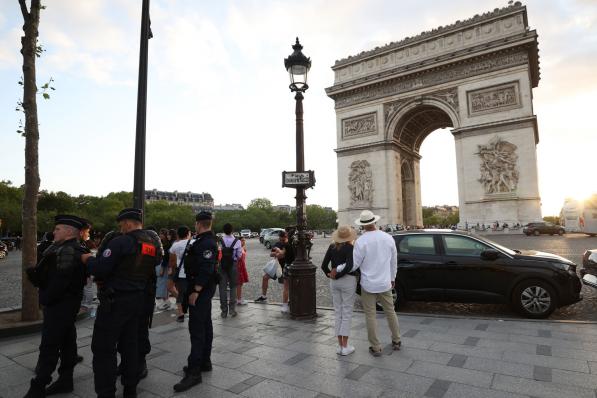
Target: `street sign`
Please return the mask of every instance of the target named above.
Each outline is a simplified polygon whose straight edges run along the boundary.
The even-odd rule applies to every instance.
[[[282,186],[285,187],[295,188],[299,187],[310,188],[315,185],[315,180],[314,171],[310,171],[298,172],[289,172],[283,171],[282,176],[283,177]]]

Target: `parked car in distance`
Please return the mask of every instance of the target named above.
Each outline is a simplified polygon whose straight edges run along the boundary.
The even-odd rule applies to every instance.
[[[0,259],[1,259],[5,258],[8,254],[8,248],[6,244],[1,241],[0,242]]]
[[[396,307],[402,301],[427,301],[481,303],[507,303],[527,318],[546,318],[557,308],[572,304],[581,300],[581,281],[576,272],[576,264],[560,256],[531,250],[512,250],[476,235],[466,232],[446,230],[414,230],[398,232],[394,237],[398,251],[398,270],[396,280]]]
[[[257,232],[251,232],[251,236],[249,237],[254,238],[259,237],[259,233]]]
[[[247,229],[244,229],[240,231],[240,236],[246,238],[250,238],[251,236],[251,230]]]
[[[273,231],[277,231],[284,230],[281,228],[265,228],[261,230],[259,236],[260,243],[265,244],[264,239],[264,237]]]
[[[564,227],[547,222],[533,222],[526,225],[523,229],[523,233],[528,236],[533,235],[538,236],[542,234],[547,234],[552,235],[557,234],[561,236],[566,233]]]
[[[267,249],[271,249],[271,248],[275,243],[279,241],[279,233],[285,229],[279,228],[272,228],[269,232],[264,235],[263,239],[263,243]]]

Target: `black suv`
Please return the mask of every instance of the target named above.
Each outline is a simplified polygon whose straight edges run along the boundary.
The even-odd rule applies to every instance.
[[[509,303],[523,315],[530,318],[546,318],[557,308],[575,303],[581,300],[581,282],[576,273],[576,265],[567,259],[552,254],[528,250],[522,251],[512,250],[473,234],[448,230],[418,230],[400,232],[393,236],[398,250],[398,270],[396,279],[397,295],[396,304],[409,300],[416,301],[460,302],[473,303]]]
[[[561,236],[565,233],[564,227],[547,222],[534,222],[526,225],[523,229],[523,233],[528,236],[533,235],[537,236],[541,234],[547,234],[552,235],[557,234]]]

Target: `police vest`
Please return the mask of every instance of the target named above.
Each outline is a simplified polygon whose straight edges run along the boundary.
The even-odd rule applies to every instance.
[[[117,278],[142,282],[147,282],[156,277],[155,268],[157,261],[158,249],[152,238],[144,230],[135,230],[126,234],[135,241],[135,250],[130,254],[124,255],[115,272],[115,277]]]

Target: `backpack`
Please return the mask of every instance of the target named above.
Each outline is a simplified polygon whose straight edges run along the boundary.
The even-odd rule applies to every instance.
[[[238,238],[235,238],[230,247],[226,246],[223,239],[221,241],[221,251],[222,255],[220,261],[220,266],[222,270],[228,273],[231,271],[234,263],[233,257],[234,253],[234,248],[237,242],[238,242]]]

